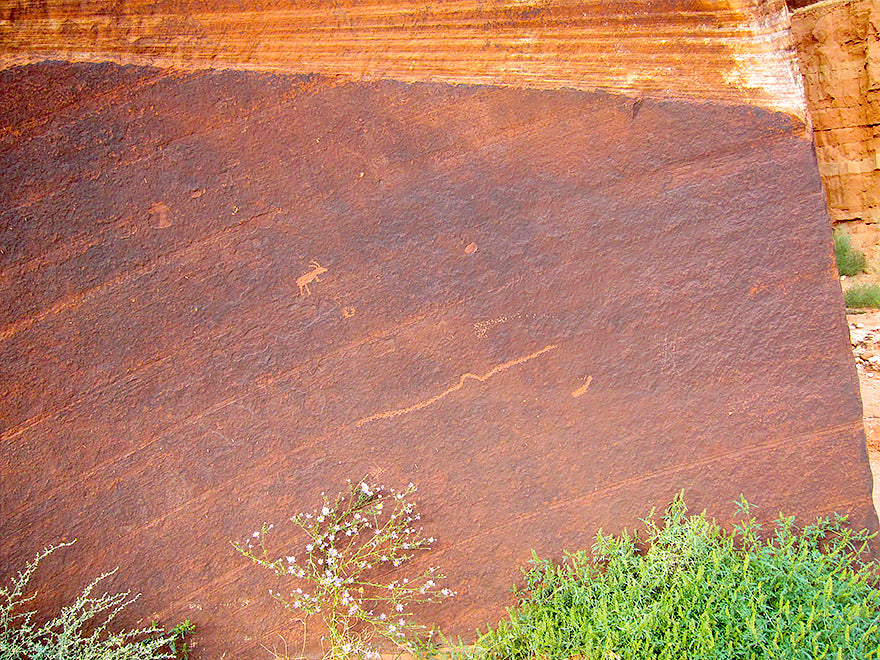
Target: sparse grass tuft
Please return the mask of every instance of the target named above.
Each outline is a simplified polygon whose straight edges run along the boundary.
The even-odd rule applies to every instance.
[[[865,271],[867,264],[867,260],[865,254],[852,246],[850,236],[841,230],[837,229],[833,235],[833,245],[836,262],[839,275],[846,276],[852,276]]]
[[[856,284],[848,288],[844,293],[845,304],[847,308],[880,308],[880,285],[874,284]]]
[[[880,658],[880,597],[873,565],[863,566],[857,560],[870,534],[848,530],[843,517],[824,518],[798,532],[791,518],[780,517],[762,540],[758,523],[749,514],[750,505],[741,499],[739,507],[746,520],[729,535],[704,515],[688,517],[681,496],[664,513],[662,526],[647,518],[645,535],[598,536],[591,560],[584,552],[568,555],[561,565],[534,557],[526,573],[526,590],[518,595],[519,603],[497,627],[480,637],[472,655],[493,660],[531,659],[558,660],[577,658],[584,660],[711,659]]]

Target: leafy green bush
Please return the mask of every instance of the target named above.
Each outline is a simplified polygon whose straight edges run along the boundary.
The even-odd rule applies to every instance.
[[[839,275],[848,276],[852,276],[864,271],[866,267],[867,263],[864,253],[854,248],[851,243],[850,236],[840,230],[836,230],[833,235],[833,245],[836,262]]]
[[[568,556],[561,565],[534,557],[526,573],[526,590],[507,618],[479,639],[474,654],[491,659],[538,658],[549,660],[575,658],[603,660],[646,659],[852,658],[861,660],[880,657],[880,590],[876,589],[873,565],[861,566],[857,559],[870,535],[846,529],[843,517],[824,518],[797,533],[792,518],[779,517],[768,539],[759,538],[759,525],[748,514],[749,505],[741,499],[739,512],[747,514],[745,522],[729,535],[703,515],[688,517],[681,496],[665,511],[663,527],[648,518],[645,540],[627,534],[617,537],[598,535],[591,562],[583,552]]]
[[[880,308],[880,286],[873,284],[858,284],[852,286],[844,292],[844,298],[846,307],[851,308]]]
[[[40,562],[58,548],[71,545],[67,543],[47,548],[39,554],[11,579],[11,584],[0,588],[0,660],[154,660],[175,658],[174,643],[193,630],[192,624],[185,621],[186,629],[165,633],[156,627],[116,632],[109,631],[110,623],[124,608],[136,599],[128,593],[93,595],[99,584],[113,573],[103,574],[89,584],[71,605],[65,607],[57,617],[38,627],[33,620],[35,612],[21,610],[35,595],[26,595],[30,581]]]

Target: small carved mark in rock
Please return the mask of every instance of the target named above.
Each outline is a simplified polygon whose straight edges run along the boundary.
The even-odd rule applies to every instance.
[[[158,217],[158,221],[157,228],[163,229],[171,226],[170,215],[170,208],[165,203],[160,201],[161,202],[154,202],[149,209],[149,213]]]
[[[570,393],[572,397],[577,398],[583,395],[588,389],[594,377],[589,376],[583,385],[582,385]]]

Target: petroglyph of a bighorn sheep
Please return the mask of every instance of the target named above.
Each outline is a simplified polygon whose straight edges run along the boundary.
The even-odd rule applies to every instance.
[[[300,291],[300,295],[303,296],[310,295],[311,293],[308,285],[312,282],[321,282],[318,276],[326,272],[329,269],[322,267],[317,261],[311,261],[310,265],[312,269],[299,277],[296,281]]]

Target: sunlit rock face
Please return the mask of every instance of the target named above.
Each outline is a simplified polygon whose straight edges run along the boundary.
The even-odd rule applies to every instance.
[[[665,0],[633,1],[595,0],[582,2],[509,0],[500,2],[463,1],[427,3],[410,0],[352,0],[331,3],[295,1],[229,0],[225,1],[169,0],[161,2],[105,0],[9,0],[0,16],[0,63],[22,63],[47,58],[183,66],[190,68],[236,68],[404,80],[612,91],[644,96],[747,103],[803,115],[803,91],[797,78],[785,0]]]
[[[820,171],[826,191],[829,213],[834,221],[860,220],[872,225],[880,221],[880,75],[880,3],[876,0],[848,1],[812,5],[792,14],[792,24],[806,85]]]
[[[247,4],[90,4],[4,7],[3,61],[33,63],[0,71],[0,380],[1,552],[7,574],[47,543],[77,537],[64,562],[46,566],[41,605],[71,594],[96,574],[120,564],[119,583],[143,593],[130,618],[196,621],[202,657],[253,658],[287,640],[310,656],[320,656],[320,629],[290,622],[266,591],[284,588],[243,560],[229,544],[274,521],[280,553],[294,554],[303,544],[284,522],[365,475],[393,486],[417,483],[425,531],[439,541],[415,566],[438,565],[458,597],[421,617],[464,639],[501,615],[531,550],[549,558],[589,546],[598,528],[618,532],[683,490],[691,507],[729,521],[739,494],[759,505],[762,518],[848,511],[857,526],[875,527],[856,379],[830,247],[830,225],[793,63],[784,5],[771,3],[620,3],[472,5],[340,4],[337,16],[322,3],[278,5],[246,15]],[[87,63],[35,62],[49,55]],[[106,58],[154,67],[96,63]]]

